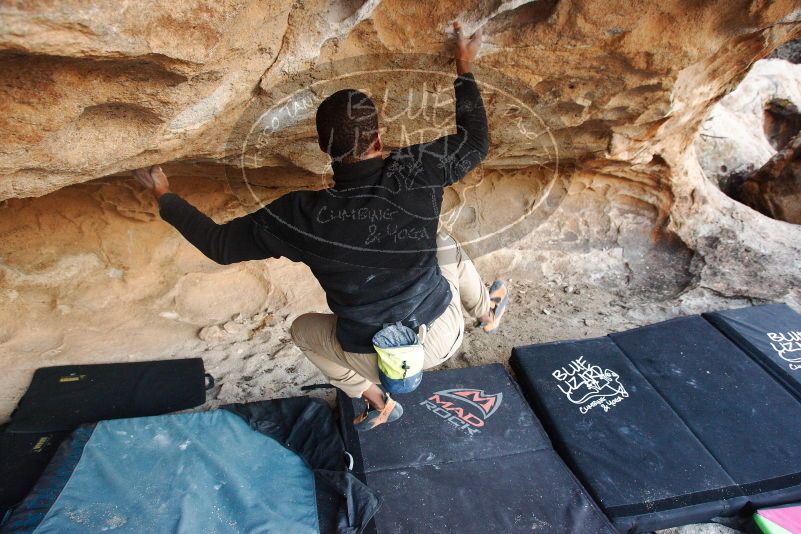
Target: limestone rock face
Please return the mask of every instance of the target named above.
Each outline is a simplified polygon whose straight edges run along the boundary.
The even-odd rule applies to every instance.
[[[408,69],[421,68],[450,75],[448,40],[450,21],[460,19],[469,31],[483,25],[487,40],[478,65],[487,72],[479,79],[509,90],[540,117],[559,149],[562,161],[604,156],[616,136],[642,143],[654,136],[663,121],[682,112],[676,106],[679,75],[718,58],[720,63],[684,95],[705,107],[741,77],[748,65],[793,33],[793,0],[767,3],[744,1],[693,2],[686,0],[641,3],[635,10],[623,0],[567,1],[473,0],[458,6],[402,0],[335,1],[229,0],[221,2],[152,0],[122,9],[114,4],[64,0],[59,2],[9,2],[0,11],[0,44],[3,78],[0,83],[4,122],[0,163],[0,198],[36,196],[66,186],[160,161],[238,157],[242,142],[256,145],[259,141],[234,130],[248,104],[262,111],[284,94],[323,79],[370,70],[359,81],[380,99],[387,88],[390,102],[404,100],[403,86],[412,77]],[[489,103],[494,143],[487,166],[526,166],[554,159],[555,154],[530,149],[503,103]],[[294,120],[300,126],[276,132],[269,147],[260,147],[262,167],[292,164],[315,172],[323,154],[304,154],[315,141],[309,121],[313,106]],[[431,128],[422,115],[406,126]],[[444,77],[423,76],[418,77],[446,86]]]
[[[714,105],[737,86],[754,63],[801,34],[801,11],[796,0],[646,0],[467,0],[461,3],[408,0],[147,0],[137,3],[11,0],[0,6],[0,362],[0,420],[11,411],[35,367],[73,362],[132,360],[202,355],[221,386],[213,393],[220,402],[297,394],[301,385],[323,380],[289,341],[286,328],[299,313],[326,310],[323,294],[306,267],[279,260],[219,267],[202,256],[159,219],[155,202],[129,177],[132,169],[163,162],[176,190],[220,222],[238,216],[292,189],[324,187],[331,182],[328,162],[317,146],[313,117],[320,100],[337,89],[354,86],[370,93],[380,107],[388,148],[432,138],[454,130],[450,23],[459,19],[469,32],[483,26],[485,38],[476,69],[490,120],[491,150],[483,165],[446,193],[442,224],[467,244],[483,275],[511,279],[517,309],[499,342],[469,337],[456,365],[505,360],[513,344],[588,335],[718,306],[780,299],[801,308],[801,228],[763,216],[722,194],[711,169],[733,168],[741,146],[748,146],[748,161],[767,161],[774,152],[766,140],[736,131],[737,146],[696,138]]]
[[[748,176],[741,182],[734,184],[730,187],[729,195],[743,203],[775,219],[795,224],[801,224],[801,134],[788,144],[761,168]]]
[[[712,109],[702,126],[695,142],[695,149],[702,167],[707,177],[720,184],[723,189],[727,189],[729,178],[733,176],[743,177],[760,168],[776,153],[777,148],[773,145],[766,129],[777,128],[766,124],[766,110],[773,101],[785,101],[792,105],[801,106],[801,66],[779,59],[768,59],[757,62],[737,87],[718,102]]]
[[[795,104],[788,100],[774,98],[767,103],[764,112],[764,131],[772,147],[778,151],[786,147],[801,130],[801,112]]]

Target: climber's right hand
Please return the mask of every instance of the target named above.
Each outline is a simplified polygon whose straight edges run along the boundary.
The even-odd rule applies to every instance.
[[[170,192],[169,182],[167,177],[159,165],[157,165],[147,168],[136,169],[133,173],[134,178],[145,187],[152,192],[157,199],[166,193]]]
[[[453,26],[456,37],[456,51],[455,56],[457,71],[459,75],[472,71],[472,62],[476,56],[481,44],[482,34],[482,29],[477,30],[470,38],[463,36],[463,29],[460,22],[454,21]]]

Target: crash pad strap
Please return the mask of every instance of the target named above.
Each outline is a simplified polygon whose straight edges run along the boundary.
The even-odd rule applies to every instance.
[[[682,507],[687,507],[722,499],[728,499],[741,495],[741,491],[739,487],[735,485],[726,487],[692,493],[654,501],[614,506],[606,508],[606,513],[612,517],[618,517],[629,516],[660,512],[671,510]]]

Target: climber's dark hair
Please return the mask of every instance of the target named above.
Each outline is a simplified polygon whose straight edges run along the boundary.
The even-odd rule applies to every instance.
[[[354,89],[345,89],[336,92],[329,96],[319,105],[316,115],[316,124],[320,148],[331,156],[335,161],[352,162],[357,160],[367,152],[378,134],[378,116],[376,108],[372,100],[365,94]]]

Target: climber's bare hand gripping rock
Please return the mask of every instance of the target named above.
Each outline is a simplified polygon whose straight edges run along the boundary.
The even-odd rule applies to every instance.
[[[167,177],[159,165],[155,165],[151,167],[135,170],[133,174],[136,180],[145,187],[153,192],[154,196],[158,199],[163,195],[169,192],[169,182]]]
[[[463,35],[463,29],[461,24],[457,20],[453,25],[456,38],[456,52],[455,57],[457,74],[462,75],[472,71],[472,63],[476,56],[481,44],[482,34],[482,29],[480,29],[472,36],[468,38]]]
[[[219,225],[170,190],[167,178],[158,166],[135,171],[134,176],[158,198],[160,215],[206,256],[221,264],[280,257],[306,263],[325,291],[332,314],[308,313],[296,318],[290,329],[294,342],[334,385],[353,398],[364,397],[369,408],[354,421],[360,431],[396,420],[404,411],[390,395],[409,391],[419,384],[420,370],[439,365],[456,353],[463,341],[463,310],[483,324],[485,332],[495,330],[508,301],[505,284],[497,280],[489,292],[461,246],[450,235],[439,233],[438,222],[445,188],[461,179],[484,160],[489,150],[488,123],[481,94],[471,70],[481,43],[481,32],[466,38],[459,23],[454,23],[456,76],[454,81],[456,132],[422,143],[387,152],[382,144],[377,108],[368,95],[353,89],[338,90],[320,103],[316,116],[319,146],[332,160],[334,187],[319,191],[298,191],[282,196],[257,211]],[[404,361],[396,368],[386,365],[389,357],[381,340],[401,338],[383,334],[388,324],[401,330],[417,352],[419,368],[412,374]]]

